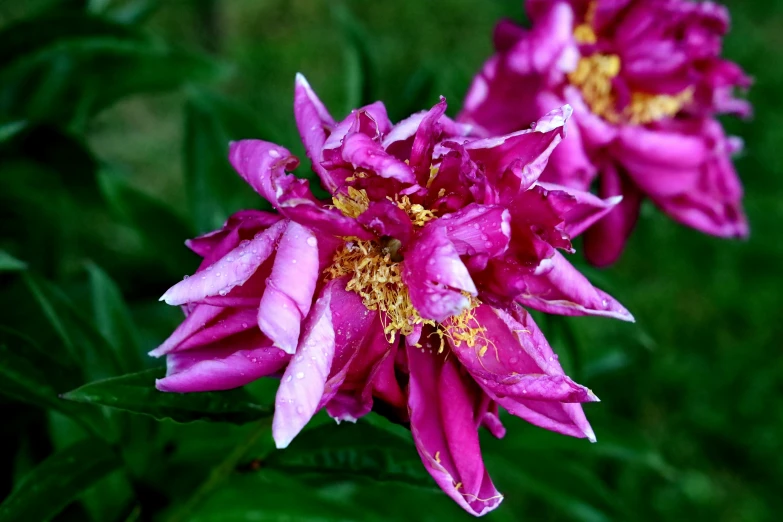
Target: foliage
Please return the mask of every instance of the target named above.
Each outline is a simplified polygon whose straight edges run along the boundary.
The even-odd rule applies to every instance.
[[[280,142],[302,156],[291,114],[293,73],[303,71],[336,114],[367,100],[385,99],[394,119],[428,106],[444,93],[453,115],[475,69],[489,53],[491,25],[503,15],[519,18],[519,1],[378,2],[224,2],[209,0],[165,3],[152,0],[37,0],[0,6],[0,297],[0,398],[3,470],[0,477],[0,522],[15,520],[306,520],[448,520],[468,517],[437,489],[424,470],[407,431],[375,415],[347,427],[319,417],[288,449],[274,452],[268,430],[274,383],[261,382],[240,390],[180,396],[153,391],[160,364],[146,355],[178,324],[179,313],[155,301],[165,288],[197,265],[182,241],[220,225],[233,210],[265,205],[234,176],[225,159],[228,140],[254,137]],[[594,319],[540,320],[570,374],[593,389],[604,401],[586,409],[600,440],[594,445],[538,430],[514,418],[504,418],[509,433],[504,440],[483,439],[488,468],[507,499],[489,520],[521,519],[595,521],[650,520],[773,520],[781,507],[783,411],[776,401],[783,368],[775,350],[782,335],[779,267],[783,261],[783,243],[779,243],[783,166],[779,155],[782,69],[767,65],[782,57],[777,31],[783,17],[780,5],[731,1],[734,24],[726,52],[757,77],[751,97],[758,113],[752,124],[727,122],[732,131],[746,138],[747,153],[739,160],[754,237],[746,244],[706,238],[672,223],[648,207],[622,261],[609,272],[585,271],[635,312],[637,326]]]

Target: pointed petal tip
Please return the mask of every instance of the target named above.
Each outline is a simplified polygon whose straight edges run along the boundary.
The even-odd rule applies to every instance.
[[[285,438],[278,435],[273,435],[274,440],[276,449],[286,449],[289,445],[292,440],[292,438]]]
[[[592,443],[596,443],[597,439],[595,434],[592,428],[588,425],[583,430],[584,433],[586,438]]]
[[[623,195],[618,195],[605,199],[605,202],[610,206],[615,206],[620,203],[623,199]]]
[[[307,88],[310,88],[310,85],[306,78],[301,72],[297,72],[295,76],[295,85],[299,86],[300,85]]]

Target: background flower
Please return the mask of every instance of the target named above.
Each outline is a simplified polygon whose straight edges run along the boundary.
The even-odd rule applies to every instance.
[[[507,20],[497,24],[494,41],[497,51],[474,80],[460,119],[481,125],[493,133],[506,133],[522,127],[562,102],[573,104],[575,125],[564,145],[556,152],[543,178],[587,191],[597,179],[598,192],[603,198],[623,194],[624,202],[588,232],[584,250],[592,263],[604,266],[616,260],[637,219],[642,200],[647,196],[673,219],[703,232],[723,237],[746,237],[749,229],[741,206],[742,190],[730,158],[742,149],[741,140],[726,136],[715,116],[726,112],[748,117],[751,111],[749,103],[734,97],[734,88],[749,88],[751,81],[736,64],[721,58],[722,39],[729,26],[729,10],[714,3],[678,0],[615,2],[530,0],[525,4],[533,25],[528,31]]]

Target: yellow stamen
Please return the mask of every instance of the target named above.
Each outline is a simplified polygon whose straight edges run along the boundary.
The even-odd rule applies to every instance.
[[[693,98],[693,89],[689,88],[675,95],[661,95],[637,91],[631,93],[631,102],[621,111],[617,111],[617,99],[612,86],[612,81],[621,71],[621,61],[618,55],[597,53],[592,55],[583,57],[579,60],[576,70],[568,75],[569,82],[581,90],[583,98],[593,113],[612,123],[626,123],[642,125],[676,115]],[[574,37],[577,42],[583,44],[593,44],[597,42],[597,36],[594,29],[594,24],[597,2],[592,1],[588,6],[584,22],[574,29]]]
[[[362,189],[358,190],[352,187],[348,187],[347,194],[339,194],[333,197],[333,205],[337,208],[346,216],[355,218],[362,214],[369,207],[369,199],[365,190]]]
[[[409,196],[403,196],[395,201],[394,201],[398,207],[406,212],[410,217],[413,224],[420,227],[426,223],[436,218],[435,214],[420,204],[411,203]]]
[[[470,306],[459,315],[449,319],[454,326],[448,332],[435,321],[422,318],[411,302],[407,286],[403,283],[401,271],[400,241],[393,238],[385,238],[379,241],[367,241],[354,238],[346,238],[346,243],[334,256],[332,264],[325,271],[326,280],[349,276],[345,289],[357,293],[368,310],[379,311],[388,342],[394,342],[398,334],[404,336],[412,334],[418,326],[431,325],[441,340],[439,354],[444,350],[446,338],[458,345],[465,341],[472,347],[486,329],[475,327],[473,309],[481,303],[469,294],[464,293],[470,300]],[[346,194],[339,194],[333,197],[333,204],[346,216],[357,217],[367,210],[370,201],[365,190],[348,187]],[[411,201],[409,195],[389,199],[408,214],[413,224],[419,227],[438,217],[422,205]],[[437,174],[437,167],[430,172]]]
[[[390,343],[395,340],[397,333],[404,335],[412,334],[416,325],[425,324],[436,325],[433,321],[423,319],[412,305],[407,288],[402,280],[400,263],[392,261],[390,252],[377,242],[356,240],[347,242],[344,248],[337,252],[331,265],[326,271],[327,280],[350,275],[350,278],[345,289],[357,293],[368,310],[380,311],[385,333]]]

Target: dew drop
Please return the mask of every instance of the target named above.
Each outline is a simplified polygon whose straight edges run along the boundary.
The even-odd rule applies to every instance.
[[[270,157],[277,158],[281,157],[280,156],[280,153],[277,151],[273,149],[270,149],[268,153]]]
[[[183,278],[183,280],[187,280],[190,276],[188,275],[184,275]]]
[[[285,382],[290,382],[292,380],[292,376],[290,375],[288,375],[285,380]]]
[[[305,376],[304,372],[298,372],[296,375],[297,379],[303,379]]]
[[[316,247],[317,245],[317,241],[315,237],[311,236],[306,240],[306,243],[311,247]]]
[[[242,328],[246,328],[248,327],[248,323],[247,322],[243,322],[242,324]]]

